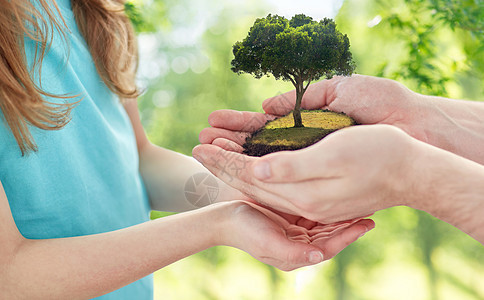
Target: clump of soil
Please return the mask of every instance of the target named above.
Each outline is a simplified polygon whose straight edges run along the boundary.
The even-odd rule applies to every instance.
[[[248,138],[243,146],[245,154],[252,156],[260,156],[279,151],[302,149],[316,143],[329,134],[339,129],[357,124],[352,118],[343,113],[339,113],[327,110],[305,110],[301,112],[304,127],[294,127],[294,122],[292,112],[287,115],[277,119],[267,122],[264,127],[256,131]]]

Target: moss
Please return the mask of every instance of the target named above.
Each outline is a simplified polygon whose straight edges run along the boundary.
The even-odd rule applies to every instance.
[[[244,145],[244,153],[253,156],[262,156],[266,154],[278,151],[291,150],[298,150],[309,146],[317,142],[329,134],[339,129],[357,124],[355,121],[344,113],[338,113],[327,110],[314,110],[310,111],[306,110],[301,112],[304,127],[295,128],[292,113],[272,121],[267,122],[265,126],[252,134],[246,141]]]

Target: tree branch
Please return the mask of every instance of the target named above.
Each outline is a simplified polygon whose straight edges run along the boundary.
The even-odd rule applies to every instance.
[[[307,92],[306,91],[310,84],[312,80],[310,79],[309,79],[306,85],[303,90],[303,92]]]
[[[288,74],[284,74],[288,79],[289,77],[289,79],[296,88],[297,88],[297,84],[295,80],[290,76],[288,75],[293,75],[295,77],[292,73],[288,72],[286,73]]]

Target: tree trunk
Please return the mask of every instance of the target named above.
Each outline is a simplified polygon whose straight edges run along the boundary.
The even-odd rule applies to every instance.
[[[304,127],[303,122],[302,124],[302,119],[300,110],[302,98],[305,90],[297,88],[296,91],[296,103],[295,107],[293,111],[294,125],[294,127]]]

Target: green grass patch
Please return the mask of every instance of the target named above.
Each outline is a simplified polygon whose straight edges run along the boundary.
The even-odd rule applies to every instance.
[[[335,130],[350,126],[355,125],[354,120],[345,114],[341,113],[334,112],[326,110],[302,110],[301,113],[302,120],[305,127],[312,128],[316,128],[331,129]],[[292,113],[272,121],[266,124],[265,128],[268,129],[283,128],[287,128],[294,127],[294,121]]]
[[[277,151],[296,150],[307,147],[317,142],[329,134],[339,129],[357,124],[352,118],[342,113],[338,113],[326,110],[305,110],[301,112],[304,127],[294,128],[294,122],[292,113],[285,116],[269,122],[261,129],[253,133],[253,135],[247,139],[244,145],[244,153],[253,156],[260,156]]]

